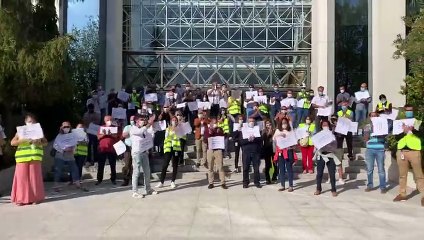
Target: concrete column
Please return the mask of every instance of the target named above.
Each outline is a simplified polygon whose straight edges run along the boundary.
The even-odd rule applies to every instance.
[[[122,85],[122,36],[123,26],[122,28],[123,20],[123,5],[122,1],[110,0],[105,0],[106,4],[107,4],[106,9],[106,49],[105,74],[106,72],[105,81],[105,89],[109,90],[113,88],[117,90],[121,89]]]
[[[335,0],[312,0],[312,50],[311,83],[311,88],[317,91],[317,86],[324,86],[326,92],[330,98],[334,99],[334,83],[335,75],[334,71],[335,67],[335,17]]]
[[[136,51],[141,49],[141,41],[140,43],[141,37],[141,1],[139,0],[132,0],[131,3],[131,44],[130,46],[131,50],[135,50]]]
[[[68,13],[67,15],[68,5],[68,0],[55,0],[55,4],[56,12],[58,19],[57,23],[58,29],[60,34],[63,35],[67,33],[67,21]]]
[[[406,32],[405,25],[401,18],[406,15],[406,5],[405,0],[393,0],[389,3],[379,0],[370,0],[369,42],[369,77],[370,89],[372,93],[373,103],[373,108],[377,105],[379,94],[385,94],[394,107],[404,106],[406,98],[399,93],[401,86],[406,75],[406,63],[404,59],[397,60],[393,59],[393,54],[396,49],[393,43],[399,33],[404,37]]]

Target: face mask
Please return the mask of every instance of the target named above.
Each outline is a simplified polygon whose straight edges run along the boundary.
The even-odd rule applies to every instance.
[[[322,129],[326,131],[329,131],[329,127],[323,127]]]
[[[303,88],[302,87],[301,92],[305,92],[307,90]]]
[[[171,100],[174,99],[174,96],[169,96],[169,100],[170,98]]]
[[[306,120],[306,124],[310,124],[312,122],[310,120]]]
[[[319,92],[319,95],[322,96],[324,95],[323,92]]]
[[[171,121],[171,125],[175,127],[176,126],[176,122],[175,121]]]
[[[346,91],[344,90],[340,90],[340,93],[344,93]]]
[[[253,88],[249,88],[250,91],[253,91]]]
[[[241,126],[243,122],[243,121],[244,120],[240,120],[238,121]]]
[[[406,118],[413,118],[414,116],[414,115],[413,111],[406,111],[405,114]]]
[[[282,128],[285,129],[286,129],[288,125],[286,124],[282,124]]]
[[[68,128],[63,128],[63,132],[66,134],[70,132],[70,129]]]
[[[203,118],[203,114],[199,114],[198,117],[199,118]]]
[[[136,93],[136,90],[133,90],[133,93]]]
[[[143,109],[147,110],[147,106],[142,106],[142,110]]]
[[[285,110],[281,110],[282,115],[283,114],[286,114],[288,112]]]
[[[274,87],[274,91],[278,91],[278,88]]]
[[[344,112],[347,108],[347,106],[341,106],[341,108]]]
[[[290,98],[292,97],[292,94],[287,94],[287,97]]]
[[[203,102],[207,102],[207,98],[203,98]]]
[[[26,126],[30,126],[34,124],[31,122],[26,122]]]
[[[131,120],[130,123],[131,126],[134,126],[135,125],[135,121]]]
[[[143,113],[142,112],[141,109],[138,109],[137,112],[139,114]]]
[[[111,126],[112,125],[112,121],[108,120],[110,121],[106,121],[106,126]]]
[[[360,88],[361,91],[365,91],[367,89],[363,87]]]
[[[166,114],[168,112],[168,108],[165,108],[163,109]]]
[[[253,128],[255,124],[254,122],[249,122],[248,125],[250,128]]]
[[[314,96],[314,93],[310,93],[310,96]]]
[[[258,94],[259,96],[263,96],[263,92],[259,92]]]
[[[386,103],[387,100],[385,99],[381,99],[382,104],[383,103]]]

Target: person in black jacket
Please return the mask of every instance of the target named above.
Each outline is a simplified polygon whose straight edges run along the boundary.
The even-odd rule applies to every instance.
[[[259,167],[260,163],[260,156],[262,145],[262,139],[259,132],[259,137],[254,137],[253,133],[248,136],[243,136],[240,142],[242,149],[243,173],[243,188],[248,188],[250,183],[249,178],[249,173],[250,165],[253,164],[254,174],[254,183],[257,188],[261,188],[260,181]],[[248,118],[248,124],[247,129],[252,130],[255,126],[255,118]]]
[[[241,148],[240,143],[242,139],[242,134],[241,129],[243,125],[243,116],[241,115],[239,115],[237,120],[235,121],[234,122],[238,124],[238,128],[234,128],[232,133],[232,137],[234,142],[234,146],[235,158],[234,157],[235,164],[235,168],[233,171],[233,173],[237,173],[241,172],[241,170],[239,166],[239,162],[240,152]]]

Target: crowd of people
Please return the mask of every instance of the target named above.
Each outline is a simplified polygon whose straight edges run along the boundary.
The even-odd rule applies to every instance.
[[[298,93],[292,91],[282,92],[277,84],[270,93],[251,85],[247,91],[231,90],[225,85],[214,82],[209,90],[194,89],[189,84],[172,86],[169,91],[157,90],[153,87],[140,90],[135,88],[129,93],[124,89],[116,93],[113,88],[108,95],[100,87],[93,91],[87,102],[87,111],[79,124],[74,129],[68,121],[62,122],[51,153],[55,160],[54,191],[61,191],[60,180],[64,164],[69,165],[72,184],[83,191],[82,168],[97,168],[97,185],[102,184],[105,164],[107,159],[111,170],[111,183],[116,184],[116,160],[122,158],[124,162],[122,186],[132,185],[132,197],[137,198],[157,194],[158,189],[164,187],[168,166],[172,163],[172,174],[169,186],[176,189],[176,178],[179,164],[184,164],[187,135],[194,134],[196,154],[196,168],[203,166],[208,169],[208,189],[215,188],[214,170],[219,172],[220,187],[227,190],[224,168],[224,160],[234,159],[234,173],[242,173],[242,188],[250,187],[250,170],[253,166],[253,185],[261,189],[260,163],[264,159],[266,184],[280,183],[279,191],[291,192],[295,190],[293,165],[298,161],[297,152],[301,155],[303,174],[316,174],[316,196],[321,194],[324,169],[327,165],[332,196],[337,197],[336,173],[340,184],[344,184],[342,162],[344,154],[344,143],[346,139],[348,160],[354,161],[352,141],[354,134],[364,138],[366,145],[367,181],[366,192],[374,190],[373,173],[375,161],[378,167],[380,193],[387,193],[384,163],[387,135],[399,127],[395,122],[397,115],[385,95],[381,95],[375,109],[369,113],[371,98],[365,83],[361,84],[361,90],[352,95],[342,86],[334,102],[326,95],[324,87],[320,86],[317,93],[303,86]],[[44,198],[44,186],[42,181],[41,164],[46,139],[24,139],[18,132],[10,144],[17,147],[16,158],[17,164],[12,193],[12,202],[21,205],[41,202]],[[406,180],[409,164],[413,169],[418,189],[424,194],[424,178],[421,166],[421,140],[415,135],[420,123],[413,117],[413,109],[408,104],[405,108],[407,121],[401,121],[397,156],[399,168],[400,192],[393,201],[406,201]],[[160,179],[155,188],[151,188],[149,160],[153,152],[157,152],[163,160]],[[142,171],[144,176],[144,187],[140,193],[138,189],[138,179]],[[35,116],[29,115],[25,119],[27,127],[36,124]],[[424,197],[421,202],[424,207]],[[350,124],[347,130],[346,123]]]

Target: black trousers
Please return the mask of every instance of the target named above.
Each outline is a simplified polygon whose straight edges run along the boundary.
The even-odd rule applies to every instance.
[[[239,166],[239,162],[240,150],[241,148],[238,142],[236,141],[234,142],[235,148],[234,146],[235,156],[235,168],[238,168]]]
[[[212,104],[211,107],[210,113],[210,117],[217,117],[219,113],[219,104]]]
[[[253,180],[255,185],[259,185],[260,183],[260,175],[259,171],[260,159],[260,153],[256,152],[247,152],[243,151],[242,155],[243,165],[243,185],[249,185],[250,181],[249,178],[249,172],[250,166],[252,163],[254,171],[254,175]]]
[[[98,164],[97,180],[100,182],[104,181],[103,180],[104,171],[106,160],[107,159],[108,159],[110,167],[111,173],[111,181],[114,182],[116,181],[116,161],[117,157],[115,153],[99,153]]]
[[[164,183],[168,166],[172,159],[172,165],[173,169],[171,182],[172,181],[174,182],[176,179],[178,167],[179,156],[181,153],[182,152],[172,150],[171,148],[171,152],[168,152],[164,154],[164,162],[162,168],[160,179],[161,183]]]
[[[336,192],[336,182],[335,177],[336,169],[336,165],[333,159],[331,158],[328,159],[330,160],[326,163],[320,156],[321,159],[317,161],[317,174],[316,178],[317,188],[318,191],[322,191],[322,185],[321,187],[323,174],[324,170],[326,164],[327,166],[328,172],[330,180],[331,186],[331,190],[332,192]]]
[[[89,134],[88,135],[89,141],[87,147],[88,147],[88,151],[87,160],[88,161],[92,164],[94,164],[94,162],[97,162],[98,158],[98,140],[97,136]]]
[[[265,164],[265,174],[266,180],[267,182],[276,181],[279,171],[278,167],[274,164],[273,159],[274,159],[274,155],[271,150],[271,152],[270,153],[266,153],[264,156]],[[273,164],[274,166],[274,172],[272,176],[271,176],[269,172],[272,166]]]
[[[81,181],[82,179],[82,170],[85,162],[87,158],[87,156],[84,156],[78,155],[76,156],[75,157],[75,161],[77,166],[78,172],[80,179]]]
[[[346,139],[348,151],[348,157],[353,157],[353,148],[352,144],[353,138],[351,131],[350,133],[349,131],[347,135],[343,135],[339,134],[336,136],[337,144],[337,148],[343,148],[343,144],[345,138]]]
[[[179,164],[183,164],[184,162],[184,153],[185,149],[184,151],[186,144],[186,140],[184,139],[180,139],[181,147],[182,150],[179,155]]]

